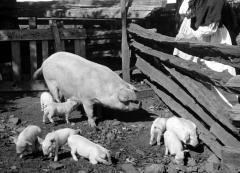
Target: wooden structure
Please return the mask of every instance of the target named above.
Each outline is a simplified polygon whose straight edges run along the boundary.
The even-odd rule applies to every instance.
[[[146,77],[145,81],[168,107],[175,115],[192,120],[197,125],[199,132],[199,138],[215,153],[217,157],[223,160],[225,164],[229,164],[227,158],[237,156],[233,159],[239,159],[240,141],[240,136],[239,129],[232,124],[229,114],[232,108],[221,97],[219,92],[231,94],[239,94],[239,90],[228,85],[226,85],[228,81],[232,76],[226,72],[215,72],[207,68],[203,65],[184,60],[164,52],[163,46],[175,47],[185,52],[199,57],[204,59],[217,61],[226,64],[231,65],[238,69],[240,68],[240,51],[239,46],[230,46],[218,44],[212,44],[189,40],[180,40],[176,41],[175,38],[156,33],[132,22],[129,26],[126,26],[128,35],[128,44],[124,44],[122,48],[125,51],[129,46],[133,57],[137,57],[135,65]],[[231,164],[239,168],[238,160],[235,160]],[[125,43],[127,39],[123,34]],[[123,69],[130,69],[126,67]]]

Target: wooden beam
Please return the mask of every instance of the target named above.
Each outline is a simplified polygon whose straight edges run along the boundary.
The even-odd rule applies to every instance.
[[[159,89],[153,84],[150,82],[146,80],[145,81],[154,91],[160,98],[171,110],[175,112],[180,116],[184,118],[188,119],[192,121],[196,124],[199,134],[200,132],[199,138],[215,153],[217,157],[221,158],[222,157],[221,153],[222,145],[217,142],[215,136],[209,132],[207,128],[203,126],[204,125],[183,107],[177,102],[169,95]]]
[[[48,41],[42,41],[42,59],[43,57],[42,61],[45,61],[48,57]]]
[[[33,73],[37,70],[37,45],[36,41],[31,41],[29,42],[30,54],[30,76],[33,77]],[[37,29],[36,19],[37,18],[33,17],[29,19],[29,25],[30,29]]]
[[[204,42],[187,40],[185,39],[180,40],[176,40],[174,37],[170,37],[157,33],[155,33],[144,28],[136,24],[131,23],[128,29],[130,33],[139,37],[143,38],[147,41],[164,44],[166,45],[173,46],[189,54],[209,60],[219,61],[222,63],[233,66],[233,67],[240,68],[240,51],[239,46],[234,46],[223,44],[216,44]],[[217,57],[223,57],[221,58],[215,58]],[[230,60],[229,57],[233,57]]]
[[[175,68],[182,72],[182,73],[192,77],[193,78],[197,80],[205,81],[206,82],[213,83],[216,85],[221,87],[225,83],[233,76],[226,72],[216,72],[210,69],[206,68],[204,68],[198,64],[190,61],[187,61],[183,59],[155,50],[149,47],[135,41],[130,44],[135,48],[137,54],[139,52],[152,56],[162,62],[162,63],[170,65]]]
[[[21,63],[20,48],[20,42],[14,41],[12,43],[11,41],[11,46],[12,60],[12,64],[13,80],[16,81],[20,81],[21,79],[22,67]]]
[[[213,128],[212,132],[215,134],[224,145],[235,147],[240,147],[240,141],[234,136],[230,133],[229,133],[221,126],[208,115],[199,104],[180,87],[172,80],[167,76],[159,70],[150,65],[149,63],[142,59],[143,58],[138,57],[137,60],[136,65],[139,69],[142,72],[146,75],[150,77],[151,79],[152,80],[156,82],[174,96],[176,100],[178,100],[183,105],[190,110],[194,112],[199,119],[210,127],[214,126],[214,125],[218,128]]]
[[[176,69],[171,69],[164,66],[176,80],[180,82],[182,86],[186,88],[187,90],[191,95],[193,97],[198,101],[198,103],[207,109],[217,121],[221,122],[224,126],[236,134],[238,134],[238,130],[231,124],[230,120],[226,116],[227,111],[230,110],[230,106],[229,106],[224,102],[220,102],[221,98],[217,94],[213,94],[216,92],[207,89],[206,86],[203,85],[187,76],[183,75],[175,70]]]
[[[61,41],[59,31],[55,20],[51,21],[50,22],[51,27],[54,40],[55,50],[57,52],[63,50],[61,43]]]
[[[128,0],[121,0],[121,8],[122,26],[122,42],[121,46],[122,56],[122,63],[123,79],[128,82],[130,82],[130,50],[128,45],[127,36],[127,14],[128,10],[127,3],[128,5]]]
[[[0,41],[27,41],[36,40],[34,41],[41,40],[53,40],[54,38],[50,29],[35,29],[27,30],[29,29],[25,29],[23,30],[0,30]],[[86,33],[85,29],[60,29],[59,32],[60,39],[70,39],[68,40],[75,39],[85,39],[86,37]]]

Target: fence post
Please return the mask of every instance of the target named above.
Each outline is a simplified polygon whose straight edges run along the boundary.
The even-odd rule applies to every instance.
[[[59,32],[56,21],[54,20],[50,20],[49,22],[53,33],[55,48],[56,52],[60,51],[62,50],[62,46],[63,44],[61,42]]]
[[[122,27],[122,40],[121,44],[122,62],[122,67],[123,79],[128,82],[130,82],[130,52],[127,39],[127,15],[128,7],[126,7],[128,0],[121,0],[121,9]]]
[[[30,70],[31,68],[30,72],[31,78],[33,77],[33,73],[37,70],[37,45],[36,41],[31,41],[29,42],[30,52],[30,66],[31,64]],[[31,29],[35,29],[37,28],[36,19],[35,17],[31,17],[29,20],[29,28]]]

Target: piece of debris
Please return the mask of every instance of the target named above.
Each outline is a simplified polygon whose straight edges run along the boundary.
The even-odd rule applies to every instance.
[[[126,173],[139,173],[136,169],[132,164],[122,164],[121,167]]]
[[[189,158],[188,161],[187,165],[190,167],[196,166],[196,162],[193,158]]]
[[[136,153],[140,155],[145,156],[145,154],[142,150],[136,149]]]
[[[19,123],[21,122],[19,118],[15,117],[11,117],[13,118],[9,118],[8,123],[15,125],[21,124]]]
[[[161,173],[165,172],[165,168],[164,165],[160,164],[151,164],[153,165],[149,165],[145,167],[144,173]]]
[[[116,126],[120,125],[121,122],[117,120],[115,120],[112,124],[112,126]]]
[[[205,164],[205,168],[206,172],[212,173],[216,172],[219,168],[220,166],[220,162],[218,158],[213,154],[207,159],[207,163]]]
[[[64,165],[59,163],[53,162],[52,161],[49,165],[49,167],[55,170],[61,169],[65,166]]]

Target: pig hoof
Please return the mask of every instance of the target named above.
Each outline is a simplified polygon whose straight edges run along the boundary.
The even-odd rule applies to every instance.
[[[89,120],[88,122],[91,128],[97,127],[96,126],[96,124],[94,120]]]

